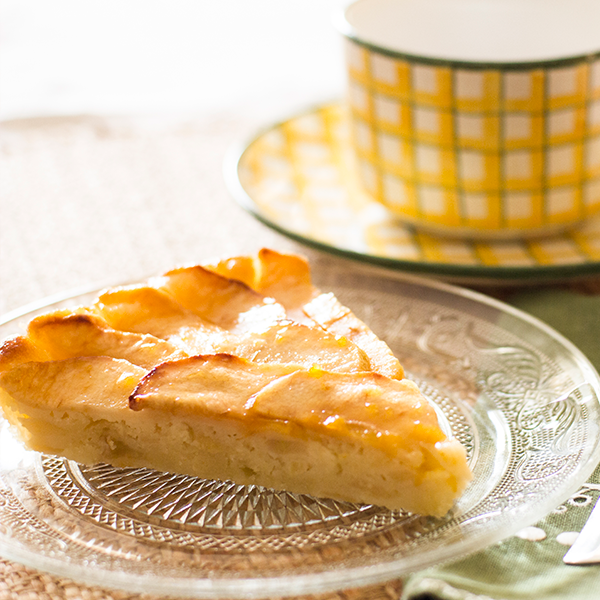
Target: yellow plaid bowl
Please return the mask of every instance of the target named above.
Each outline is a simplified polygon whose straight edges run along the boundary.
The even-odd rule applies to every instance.
[[[552,234],[575,225],[600,210],[600,39],[596,25],[600,22],[600,1],[570,0],[551,13],[561,2],[494,0],[474,4],[465,0],[358,0],[338,15],[338,27],[345,36],[349,103],[359,178],[366,191],[409,224],[447,236],[498,239]],[[544,9],[545,21],[529,8]],[[563,25],[572,35],[555,36]],[[475,4],[484,10],[473,11]]]

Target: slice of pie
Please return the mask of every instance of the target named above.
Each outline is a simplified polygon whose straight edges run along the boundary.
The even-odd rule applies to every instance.
[[[391,350],[331,294],[323,294],[312,285],[308,265],[301,257],[264,250],[256,257],[236,257],[213,264],[176,269],[143,284],[105,290],[92,305],[52,312],[32,319],[25,334],[6,341],[0,348],[0,402],[6,419],[15,427],[28,447],[89,464],[105,462],[118,466],[138,466],[310,494],[440,516],[447,512],[472,478],[462,445],[443,434],[433,406],[404,375]]]

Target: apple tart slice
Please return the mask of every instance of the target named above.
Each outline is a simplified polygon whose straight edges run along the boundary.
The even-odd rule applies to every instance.
[[[256,257],[236,257],[209,265],[179,268],[141,284],[105,290],[92,305],[48,313],[32,319],[25,334],[8,340],[0,347],[0,403],[4,414],[30,448],[90,464],[104,462],[119,466],[140,466],[351,501],[371,503],[432,515],[445,515],[472,477],[461,444],[442,433],[434,409],[413,383],[403,378],[402,368],[386,344],[332,295],[322,293],[311,284],[309,266],[303,258],[263,249]]]

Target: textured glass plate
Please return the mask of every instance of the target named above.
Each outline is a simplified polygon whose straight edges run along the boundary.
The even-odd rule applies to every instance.
[[[402,223],[388,210],[362,191],[357,178],[346,112],[340,104],[329,104],[294,116],[283,122],[272,125],[249,142],[233,148],[225,163],[225,178],[231,194],[244,208],[267,225],[300,242],[354,259],[404,271],[432,274],[457,282],[525,282],[573,278],[600,272],[600,216],[590,218],[581,226],[563,234],[530,240],[494,241],[451,240],[419,231]]]
[[[318,592],[381,582],[481,549],[536,521],[578,489],[600,459],[600,383],[596,371],[576,348],[544,325],[504,305],[470,292],[409,277],[388,278],[356,270],[353,274],[316,273],[316,282],[324,290],[332,291],[388,343],[439,410],[444,426],[466,446],[475,479],[451,513],[439,520],[378,508],[139,469],[116,469],[106,465],[87,467],[62,459],[26,451],[3,424],[0,434],[0,555],[40,569],[91,584],[110,585],[128,590],[196,597],[257,597]],[[9,317],[0,327],[0,337],[18,332],[34,314],[56,307],[89,302],[94,294],[81,294]]]

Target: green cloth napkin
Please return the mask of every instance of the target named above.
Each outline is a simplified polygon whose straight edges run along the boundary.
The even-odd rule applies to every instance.
[[[401,600],[482,600],[486,598],[509,600],[598,600],[600,596],[600,566],[568,566],[561,561],[569,547],[562,542],[569,532],[579,532],[585,523],[600,493],[600,465],[579,492],[539,522],[526,538],[514,536],[485,550],[453,563],[419,572],[408,579]],[[596,368],[600,371],[600,296],[585,295],[566,290],[522,291],[508,298],[507,302],[539,318],[568,338],[589,358]]]

